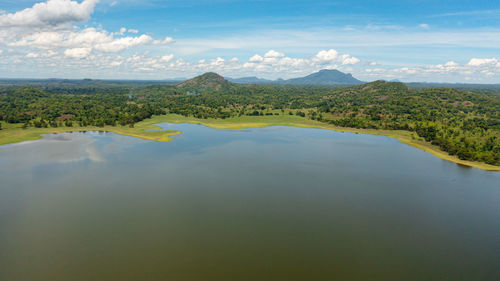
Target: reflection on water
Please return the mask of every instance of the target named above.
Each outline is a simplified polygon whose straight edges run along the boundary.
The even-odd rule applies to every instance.
[[[42,140],[34,141],[29,141],[7,145],[0,146],[0,153],[3,159],[8,159],[13,166],[22,168],[28,165],[37,165],[43,163],[61,163],[77,161],[88,160],[99,162],[104,161],[104,159],[95,146],[94,136],[103,133],[93,132],[76,132],[72,133],[46,134]],[[25,157],[18,157],[22,155]]]
[[[162,124],[169,129],[181,131],[171,142],[162,143],[113,134],[95,132],[48,135],[42,140],[0,147],[0,280],[310,280],[497,280],[500,275],[498,264],[500,257],[500,173],[463,168],[387,137],[333,132],[325,130],[281,127],[241,130],[215,130],[200,125]]]

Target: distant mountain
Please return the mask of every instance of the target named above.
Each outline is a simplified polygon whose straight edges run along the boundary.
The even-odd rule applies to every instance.
[[[233,78],[227,78],[228,81],[239,84],[267,84],[275,82],[273,80],[269,80],[253,76],[251,77]]]
[[[355,78],[350,74],[346,74],[337,70],[326,70],[320,70],[320,71],[301,78],[296,78],[285,80],[285,84],[304,85],[355,85],[362,84],[363,82]]]
[[[218,73],[209,72],[193,78],[178,84],[176,87],[194,91],[219,90],[227,89],[233,85],[232,83],[228,81],[223,77],[217,74]]]
[[[456,83],[445,83],[425,82],[409,82],[404,84],[408,85],[411,88],[421,89],[438,88],[451,88],[465,90],[481,90],[496,91],[500,91],[500,84],[478,84]]]
[[[271,80],[263,79],[255,77],[247,77],[234,79],[228,78],[231,82],[242,84],[281,84],[304,85],[358,85],[363,83],[363,82],[355,78],[350,74],[346,74],[337,70],[330,70],[324,69],[317,72],[304,77],[294,78],[286,80],[281,79],[275,80]]]

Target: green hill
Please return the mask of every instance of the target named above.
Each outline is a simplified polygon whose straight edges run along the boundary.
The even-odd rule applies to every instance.
[[[209,72],[193,78],[183,82],[176,85],[176,87],[190,91],[196,92],[217,91],[226,90],[235,85],[228,81],[223,77],[217,74],[218,73]]]

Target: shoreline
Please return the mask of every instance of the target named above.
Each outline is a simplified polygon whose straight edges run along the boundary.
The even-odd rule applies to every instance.
[[[361,129],[342,127],[338,127],[311,120],[307,120],[301,117],[284,115],[266,116],[246,116],[224,119],[200,119],[173,114],[168,115],[154,116],[149,119],[136,123],[134,128],[123,126],[111,126],[97,127],[93,126],[81,127],[34,128],[22,129],[20,124],[6,124],[5,128],[0,131],[0,145],[20,142],[24,141],[41,139],[43,134],[58,133],[78,131],[105,131],[143,139],[164,142],[172,140],[171,136],[180,134],[183,132],[166,130],[147,130],[161,128],[156,124],[165,123],[183,123],[200,124],[215,129],[231,129],[262,128],[273,126],[284,126],[308,128],[324,129],[341,132],[378,135],[394,138],[403,143],[425,151],[441,159],[456,163],[456,164],[488,171],[500,171],[500,166],[496,166],[480,162],[475,162],[466,160],[462,160],[455,156],[453,156],[426,142],[414,138],[415,134],[408,131]]]
[[[154,125],[162,122],[153,117],[135,124],[134,129],[127,126],[106,126],[102,127],[92,126],[79,127],[81,126],[67,127],[31,128],[23,129],[21,124],[9,124],[3,123],[0,132],[0,145],[4,145],[42,139],[44,134],[91,131],[104,131],[132,137],[135,137],[147,140],[166,142],[172,140],[171,136],[181,134],[181,132],[169,130],[148,130],[151,129],[162,129],[161,127]]]

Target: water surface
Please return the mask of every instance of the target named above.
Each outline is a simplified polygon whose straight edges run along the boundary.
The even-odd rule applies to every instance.
[[[462,167],[387,137],[335,132],[326,130],[284,127],[240,130],[217,130],[190,124],[162,124],[169,129],[183,131],[167,144],[103,132],[69,133],[46,135],[43,140],[0,146],[0,280],[256,280],[500,280],[500,173]]]

